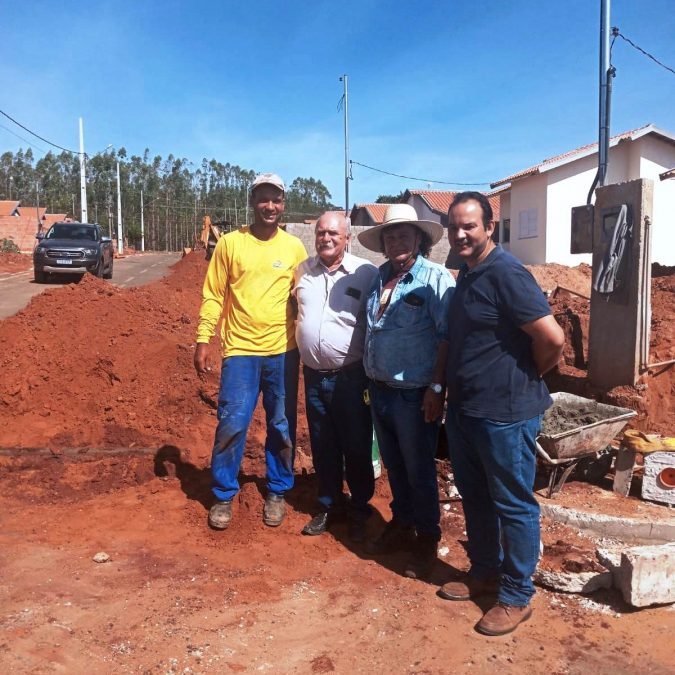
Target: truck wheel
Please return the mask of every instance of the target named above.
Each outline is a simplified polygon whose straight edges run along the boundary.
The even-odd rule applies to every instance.
[[[38,270],[36,267],[34,270],[34,279],[35,283],[41,283],[39,284],[45,283],[47,279],[46,280],[47,275],[46,274],[43,270]]]
[[[111,258],[109,267],[107,271],[103,274],[103,278],[106,279],[112,279],[113,277],[113,259]]]
[[[93,268],[92,273],[95,277],[100,278],[103,276],[103,259],[100,259],[98,263],[94,269]]]

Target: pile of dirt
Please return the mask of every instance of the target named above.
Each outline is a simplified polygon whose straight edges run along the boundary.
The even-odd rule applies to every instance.
[[[0,272],[18,272],[27,270],[32,267],[32,258],[31,256],[18,253],[0,252]]]
[[[569,267],[555,263],[537,265],[526,265],[526,267],[532,274],[539,285],[546,294],[551,293],[558,287],[563,287],[588,298],[591,294],[592,272],[591,266],[587,264],[581,264],[575,267]]]
[[[644,373],[636,385],[616,387],[609,391],[600,391],[592,387],[587,379],[590,302],[576,295],[560,290],[550,295],[549,300],[554,316],[565,332],[566,340],[562,359],[557,369],[547,374],[546,381],[551,391],[565,391],[598,400],[602,402],[632,409],[638,413],[638,417],[631,420],[630,426],[648,432],[672,435],[675,431],[675,409],[673,405],[675,390],[675,365],[653,368]],[[673,312],[675,305],[675,268],[659,267],[652,281],[651,290],[651,315],[650,363],[657,363],[675,358],[675,326]]]

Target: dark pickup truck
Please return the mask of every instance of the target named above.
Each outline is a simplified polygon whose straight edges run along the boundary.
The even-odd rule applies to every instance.
[[[50,274],[82,274],[89,272],[96,276],[108,279],[112,278],[114,252],[111,238],[102,235],[99,225],[73,222],[56,222],[45,234],[39,233],[35,237],[39,240],[33,254],[34,278],[36,283],[44,283]]]

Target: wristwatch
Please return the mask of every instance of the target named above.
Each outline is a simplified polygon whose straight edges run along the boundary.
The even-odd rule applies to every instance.
[[[442,385],[438,383],[432,383],[434,382],[430,383],[429,388],[436,394],[441,394],[443,389]]]

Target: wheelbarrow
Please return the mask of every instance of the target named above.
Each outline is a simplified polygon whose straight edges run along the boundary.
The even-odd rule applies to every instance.
[[[568,478],[581,461],[600,461],[603,457],[611,461],[611,455],[606,451],[613,439],[623,430],[629,419],[638,415],[634,410],[601,403],[565,392],[559,392],[551,395],[554,403],[544,416],[544,427],[550,414],[559,406],[572,411],[582,411],[591,410],[593,418],[598,420],[591,423],[583,424],[552,434],[541,433],[537,438],[537,453],[542,462],[550,468],[547,497],[552,498],[560,491]]]

